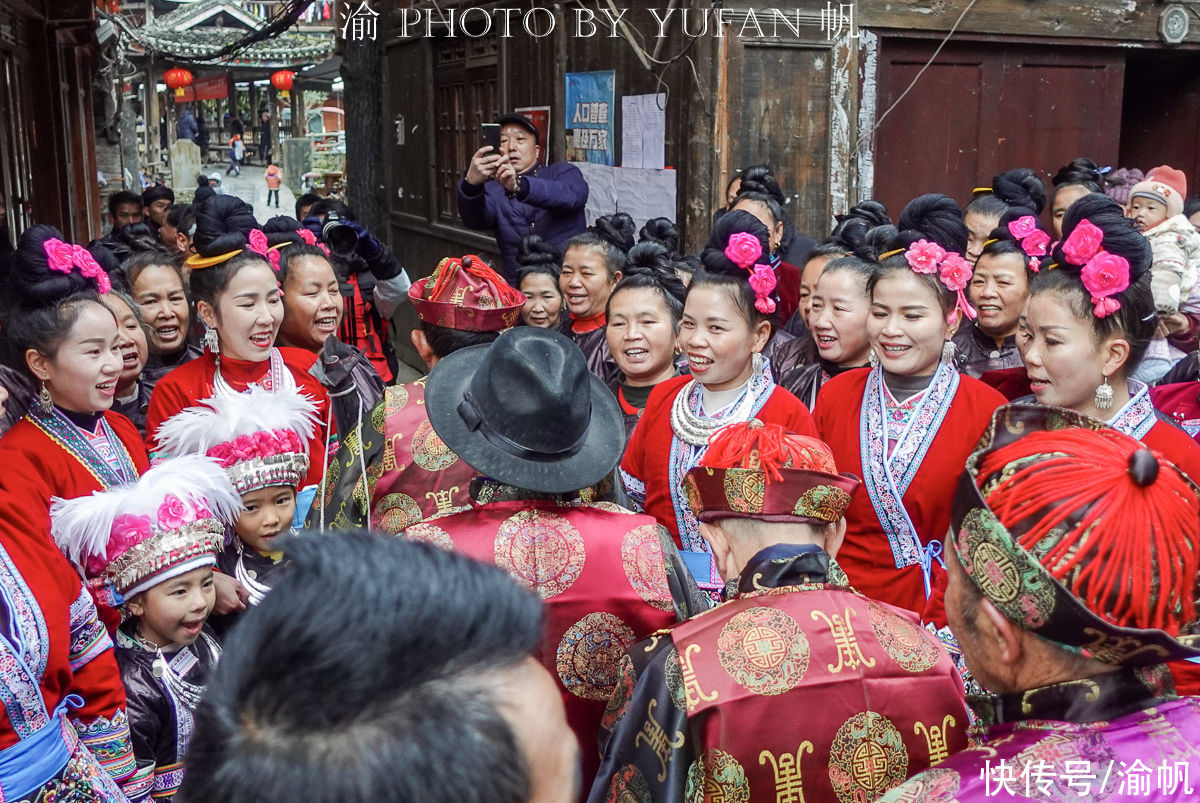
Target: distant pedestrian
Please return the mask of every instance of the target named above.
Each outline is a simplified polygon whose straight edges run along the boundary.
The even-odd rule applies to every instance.
[[[272,205],[272,198],[274,208],[279,209],[280,205],[279,197],[281,182],[282,171],[276,164],[270,164],[267,168],[265,174],[265,178],[268,189],[267,203],[268,207]]]
[[[269,163],[270,159],[272,144],[272,122],[270,112],[263,111],[260,116],[258,155],[259,161],[265,164]]]
[[[236,175],[240,176],[240,168],[245,156],[245,146],[240,135],[234,134],[230,141],[230,162],[225,173],[228,175],[232,172]]]

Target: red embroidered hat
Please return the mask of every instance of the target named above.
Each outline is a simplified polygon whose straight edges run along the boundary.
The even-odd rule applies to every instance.
[[[683,481],[685,497],[698,519],[704,523],[725,518],[752,518],[770,522],[809,523],[823,525],[836,522],[842,518],[861,480],[851,474],[837,474],[833,456],[827,445],[817,439],[788,432],[783,426],[754,420],[724,427],[713,435],[700,464],[688,472]]]
[[[409,290],[409,297],[420,319],[426,323],[458,330],[483,332],[500,331],[510,328],[517,322],[520,310],[526,300],[524,294],[512,287],[478,256],[467,255],[460,258],[444,257],[430,276],[413,283]]]

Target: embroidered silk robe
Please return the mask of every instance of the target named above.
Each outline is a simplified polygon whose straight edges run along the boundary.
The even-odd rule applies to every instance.
[[[386,387],[383,401],[371,412],[369,425],[365,425],[361,434],[348,433],[330,463],[325,481],[317,494],[307,524],[311,529],[323,525],[331,528],[366,527],[395,535],[427,518],[465,509],[470,505],[470,486],[477,473],[446,446],[434,431],[425,408],[425,378],[412,383]]]
[[[987,726],[979,736],[980,744],[955,754],[941,764],[918,775],[881,798],[879,803],[939,803],[983,801],[1060,801],[1064,803],[1144,801],[1195,801],[1200,789],[1200,699],[1175,697],[1159,666],[1151,669],[1120,669],[1108,675],[971,701],[973,708]]]
[[[579,740],[584,790],[588,788],[599,761],[596,736],[606,701],[611,697],[617,678],[617,666],[626,650],[639,639],[705,607],[669,536],[648,516],[634,514],[610,503],[584,504],[517,498],[477,504],[473,509],[419,524],[404,531],[407,538],[429,541],[507,569],[519,583],[537,592],[545,603],[546,628],[539,658],[560,684],[568,721]]]
[[[589,802],[715,800],[770,803],[778,801],[868,801],[966,745],[967,718],[959,676],[947,654],[909,612],[865,598],[847,586],[838,565],[819,547],[779,544],[755,555],[740,576],[737,596],[722,605],[634,645],[622,661],[617,688],[604,715],[601,739],[604,756]]]

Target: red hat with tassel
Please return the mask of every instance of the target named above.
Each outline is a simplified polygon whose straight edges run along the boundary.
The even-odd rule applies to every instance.
[[[728,518],[752,518],[770,522],[808,523],[823,525],[836,522],[842,518],[861,479],[849,474],[837,474],[832,452],[821,440],[788,432],[783,426],[754,419],[748,422],[730,425],[719,430],[710,438],[708,449],[698,465],[685,476],[683,484],[686,499],[699,520],[705,522]]]
[[[409,297],[420,319],[426,323],[458,330],[483,332],[500,331],[510,328],[517,322],[521,308],[526,301],[524,294],[512,287],[477,255],[467,255],[460,258],[444,257],[430,276],[413,283],[409,290]]]

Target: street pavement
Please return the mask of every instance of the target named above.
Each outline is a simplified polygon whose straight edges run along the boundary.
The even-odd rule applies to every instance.
[[[225,175],[226,165],[211,164],[206,166],[206,173],[211,176],[215,171],[222,179],[222,186],[228,194],[235,195],[252,206],[257,220],[262,223],[277,215],[295,216],[295,193],[285,182],[281,185],[279,193],[279,209],[267,205],[267,189],[265,177],[265,166],[242,166],[240,175]]]

